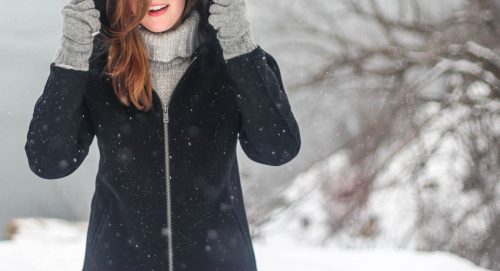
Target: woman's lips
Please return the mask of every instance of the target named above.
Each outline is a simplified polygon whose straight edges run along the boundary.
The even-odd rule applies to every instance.
[[[170,5],[166,5],[165,7],[159,10],[154,11],[150,11],[148,12],[149,16],[154,16],[152,17],[163,15],[167,10],[169,6]]]

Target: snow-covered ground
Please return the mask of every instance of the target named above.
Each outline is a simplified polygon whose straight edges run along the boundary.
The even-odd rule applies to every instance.
[[[285,270],[290,271],[390,271],[423,271],[486,271],[469,262],[456,256],[444,253],[428,253],[398,250],[377,249],[373,250],[348,250],[331,247],[325,248],[303,245],[292,245],[281,238],[277,239],[267,238],[266,242],[255,240],[254,245],[259,271]],[[23,219],[18,221],[18,227],[13,239],[9,241],[0,241],[0,271],[77,271],[81,269],[83,261],[86,223],[70,223],[56,219]]]

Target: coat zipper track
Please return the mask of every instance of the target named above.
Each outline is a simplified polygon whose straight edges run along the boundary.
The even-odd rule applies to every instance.
[[[168,251],[168,271],[174,271],[174,267],[173,260],[174,257],[173,252],[172,231],[173,233],[172,224],[171,196],[170,189],[171,191],[170,182],[170,176],[169,165],[170,163],[168,133],[168,124],[169,120],[168,115],[168,109],[170,105],[170,100],[178,86],[176,86],[169,97],[167,97],[168,101],[163,106],[164,133],[165,149],[165,156],[166,182],[167,220]],[[194,55],[189,64],[183,77],[185,76],[191,67],[193,62],[197,59],[197,55]],[[183,79],[181,77],[180,83]]]

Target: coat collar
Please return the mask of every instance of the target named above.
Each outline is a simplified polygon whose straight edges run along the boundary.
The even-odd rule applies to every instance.
[[[217,46],[218,40],[216,36],[217,32],[208,21],[208,18],[210,14],[209,9],[212,0],[199,0],[198,5],[198,10],[200,15],[199,28],[199,45],[191,57],[191,61],[195,55],[200,56],[201,60],[205,59],[204,56],[210,52],[208,51],[213,51],[213,55],[222,54],[222,52],[218,50],[219,46]],[[94,45],[91,58],[90,59],[90,72],[102,76],[106,76],[103,71],[108,59],[108,48],[101,33],[94,38]],[[110,24],[109,23],[105,11],[106,2],[111,1],[110,7],[113,8],[113,2],[117,0],[94,0],[97,8],[101,13],[100,19],[103,26],[104,27]]]
[[[203,70],[206,74],[204,76],[212,77],[208,74],[214,73],[216,69],[215,69],[217,58],[222,59],[222,51],[216,39],[212,39],[203,42],[199,47],[197,47],[190,58],[190,64],[188,68],[177,85],[174,89],[169,102],[171,103],[175,98],[177,91],[176,90],[183,87],[187,84],[186,77],[191,75],[187,73],[192,73],[196,70]],[[159,113],[163,109],[160,98],[157,93],[153,90],[153,107],[153,111],[158,111]],[[191,65],[195,65],[192,68]]]

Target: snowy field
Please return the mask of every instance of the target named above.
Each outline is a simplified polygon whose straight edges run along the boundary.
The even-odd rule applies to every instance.
[[[286,242],[275,243],[271,241],[263,242],[256,240],[254,245],[259,271],[274,271],[278,270],[297,271],[401,271],[486,271],[484,269],[477,267],[468,261],[447,253],[429,253],[378,249],[374,250],[349,250],[334,248],[323,248],[303,246],[292,246]],[[12,241],[0,241],[0,271],[76,271],[81,270],[83,259],[86,223],[68,223],[62,220],[52,219],[46,220],[24,219],[19,221],[17,229]]]

